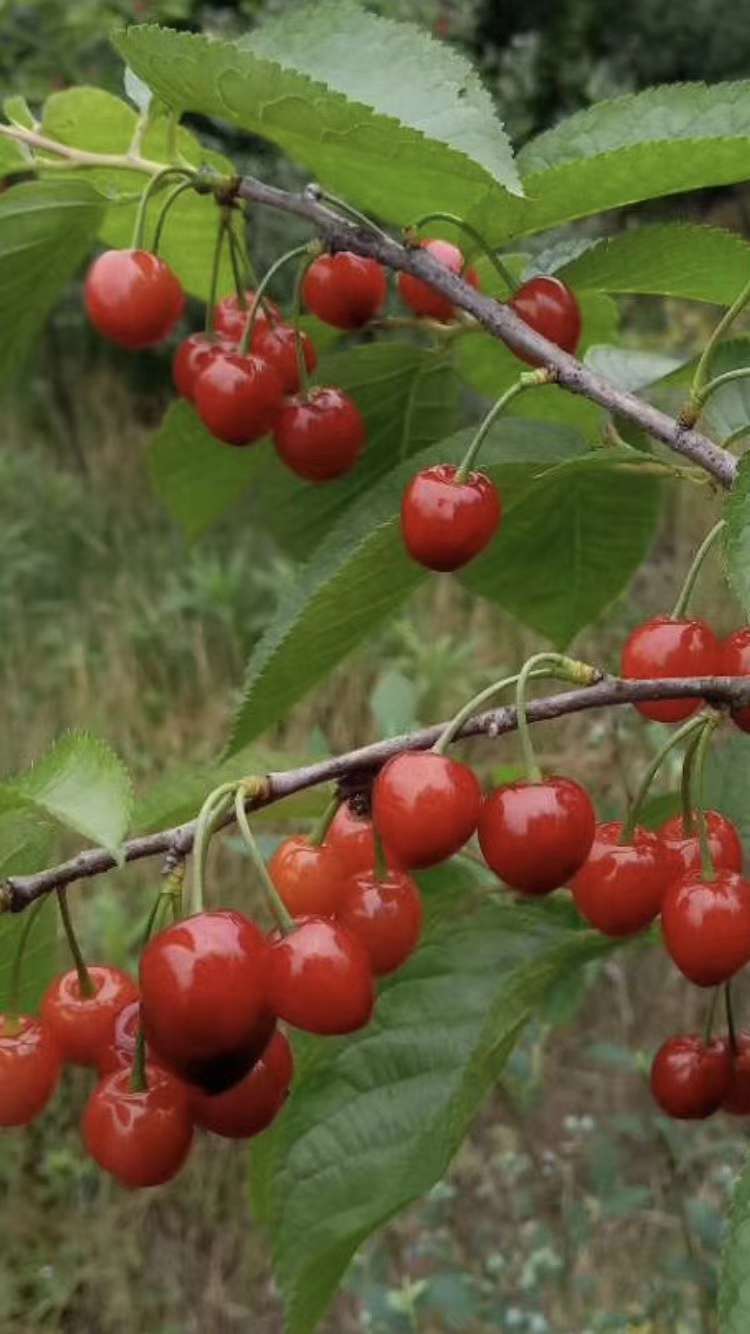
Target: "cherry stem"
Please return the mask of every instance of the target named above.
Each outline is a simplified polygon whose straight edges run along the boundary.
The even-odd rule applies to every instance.
[[[514,398],[527,389],[550,383],[552,377],[546,368],[534,371],[522,373],[519,377],[492,406],[481,423],[456,473],[454,480],[457,484],[465,481],[471,470],[483,441],[497,417]]]
[[[215,310],[217,298],[222,249],[228,228],[228,219],[226,210],[222,210],[214,246],[209,284],[209,294],[206,309],[204,331],[209,337],[214,331]]]
[[[532,783],[541,781],[542,773],[535,756],[530,728],[526,714],[526,687],[535,670],[543,666],[555,670],[545,673],[579,685],[590,685],[601,679],[602,673],[598,668],[558,653],[546,652],[533,655],[525,663],[517,677],[516,690],[517,729],[521,748],[523,764],[528,781]]]
[[[245,809],[245,801],[246,793],[244,785],[240,784],[236,789],[235,800],[235,814],[237,823],[246,844],[272,912],[282,933],[286,935],[295,929],[295,923],[273,883],[250,826]]]
[[[375,235],[390,242],[392,238],[366,215],[344,200],[324,190],[316,183],[311,183],[306,188],[305,193],[309,196],[333,206],[360,223],[366,229]]]
[[[389,873],[389,867],[382,838],[377,828],[373,824],[373,832],[375,851],[374,874],[375,881],[379,883],[386,879]]]
[[[724,985],[724,990],[725,1008],[730,1048],[733,1058],[736,1054],[738,1049],[736,1030],[733,1009],[731,989],[731,982],[729,979]]]
[[[130,1087],[133,1092],[146,1092],[149,1086],[146,1066],[147,1052],[145,1034],[141,1025],[137,1036],[130,1081]]]
[[[641,808],[647,796],[654,778],[669,753],[687,737],[697,732],[705,726],[705,715],[697,718],[692,718],[670,736],[651,761],[645,771],[632,802],[619,839],[619,844],[629,844],[632,840],[638,821]]]
[[[96,995],[96,990],[86,965],[75,933],[70,915],[67,897],[67,891],[65,887],[61,887],[56,890],[60,915],[67,940],[74,962],[78,977],[80,993],[82,997],[89,999]]]
[[[720,987],[716,986],[713,990],[706,1018],[704,1033],[704,1042],[706,1046],[710,1044],[712,1037],[715,1014],[720,992]]]
[[[743,288],[734,302],[719,320],[707,342],[697,364],[690,390],[691,401],[698,406],[702,404],[702,396],[709,381],[711,363],[715,349],[723,336],[750,300],[750,281]]]
[[[152,252],[158,256],[162,235],[167,217],[177,199],[187,190],[193,189],[193,179],[180,182],[173,188],[165,201],[156,225],[152,242]]]
[[[449,212],[438,211],[422,216],[413,226],[416,231],[431,222],[444,221],[452,224],[464,232],[480,249],[492,265],[507,288],[510,296],[515,295],[519,285],[507,267],[499,257],[491,248],[481,233],[465,220],[459,216]]]
[[[495,682],[471,698],[454,716],[448,723],[432,747],[432,751],[437,754],[443,754],[461,729],[463,725],[481,706],[503,690],[517,683],[519,674],[516,673]],[[547,678],[553,674],[543,668],[539,668],[529,673],[529,678]]]
[[[295,279],[293,298],[293,316],[295,339],[295,347],[301,395],[306,397],[309,389],[309,380],[304,349],[303,336],[300,329],[302,286],[306,273],[315,259],[316,255],[309,255],[300,262]]]
[[[683,761],[681,780],[681,801],[683,825],[684,835],[691,836],[695,833],[695,826],[693,796],[693,776],[696,750],[699,739],[697,732],[687,747]]]
[[[193,869],[188,908],[190,915],[203,911],[205,895],[204,891],[206,866],[210,839],[214,831],[215,825],[227,809],[237,784],[227,782],[214,789],[205,800],[197,818],[193,852]]]
[[[721,374],[705,384],[695,397],[695,403],[702,408],[713,393],[727,384],[750,376],[750,367],[741,367]]]
[[[707,554],[726,525],[726,519],[720,519],[709,532],[698,549],[685,578],[682,588],[672,611],[669,619],[678,619],[685,614],[695,584]]]
[[[40,899],[34,906],[28,920],[23,922],[17,943],[11,974],[9,992],[9,997],[6,1009],[6,1018],[14,1019],[18,1017],[22,964],[31,930],[38,918],[44,900]]]
[[[290,250],[275,261],[265,274],[257,288],[249,312],[239,349],[239,354],[243,356],[247,355],[252,343],[252,338],[258,313],[263,296],[275,274],[287,263],[304,254],[311,254],[311,243],[307,242]]]
[[[716,869],[711,849],[708,825],[703,803],[703,794],[705,767],[708,751],[714,732],[721,722],[721,715],[707,715],[702,720],[703,727],[697,742],[694,760],[692,787],[692,796],[696,812],[701,859],[701,873],[705,881],[712,882],[716,877]]]
[[[191,177],[195,174],[184,167],[167,166],[153,176],[147,184],[141,194],[136,214],[131,248],[137,250],[143,247],[148,205],[155,191],[171,176]]]
[[[341,804],[341,799],[338,793],[335,793],[326,806],[319,820],[314,827],[310,837],[310,843],[315,846],[323,845],[328,832]]]

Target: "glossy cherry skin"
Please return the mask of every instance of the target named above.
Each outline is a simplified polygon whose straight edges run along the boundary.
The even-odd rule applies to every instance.
[[[730,1114],[741,1116],[750,1115],[750,1034],[745,1032],[737,1034],[737,1050],[732,1054],[731,1065],[731,1075],[728,1089],[722,1103],[722,1110]]]
[[[150,941],[142,955],[140,968],[142,1017],[145,1036],[160,1060],[184,1079],[207,1090],[221,1092],[238,1082],[261,1056],[273,1032],[274,1019],[267,986],[269,948],[263,933],[248,919],[234,910],[199,913],[163,930]]]
[[[700,619],[674,620],[668,617],[657,617],[636,628],[631,634],[623,649],[621,667],[623,678],[640,679],[712,675],[718,673],[720,662],[720,644],[709,625]],[[701,706],[701,698],[690,698],[637,703],[635,707],[647,718],[665,723],[671,723],[685,720]]]
[[[430,751],[401,753],[388,760],[378,775],[373,788],[373,821],[384,843],[390,850],[397,864],[408,869],[425,868],[443,861],[455,854],[476,831],[482,799],[479,782],[471,769],[447,756]]]
[[[568,778],[553,777],[539,782],[520,782],[501,787],[485,797],[479,819],[479,842],[485,859],[493,871],[510,887],[531,895],[544,895],[566,884],[585,862],[591,848],[595,829],[595,813],[588,794],[580,785]]]
[[[368,871],[374,869],[376,853],[372,820],[358,813],[349,802],[344,801],[340,806],[328,830],[326,841],[329,846],[336,854],[346,878],[363,871]]]
[[[269,975],[269,996],[272,1010],[282,1019],[297,1028],[322,1035],[346,1034],[365,1026],[371,1017],[375,996],[372,970],[366,950],[360,941],[336,923],[323,918],[309,917],[300,921],[296,929],[286,936],[275,941],[270,950]]]
[[[415,561],[429,569],[440,572],[454,571],[467,564],[486,548],[498,530],[502,517],[501,497],[494,484],[482,473],[471,471],[463,482],[456,481],[457,468],[452,465],[436,465],[417,474],[407,486],[402,502],[401,515],[402,533],[407,550]]]
[[[0,1015],[0,1128],[27,1125],[44,1109],[56,1090],[61,1070],[60,1053],[47,1025],[35,1017],[25,1016],[15,1017]]]
[[[373,870],[361,872],[350,880],[342,896],[337,915],[338,923],[359,940],[367,952],[373,972],[378,976],[386,975],[399,969],[417,948],[422,931],[423,911],[419,889],[413,880],[402,871],[390,870],[383,879],[378,879]]]
[[[520,287],[509,304],[514,311],[529,327],[568,353],[575,353],[581,336],[582,320],[580,308],[575,295],[560,279],[550,276],[539,276],[529,280]],[[536,367],[544,364],[543,360],[529,356],[514,349],[514,354],[525,363]]]
[[[87,1066],[97,1066],[101,1050],[113,1040],[116,1017],[124,1007],[138,998],[138,991],[133,979],[120,970],[109,966],[89,966],[88,972],[96,991],[92,997],[82,996],[77,972],[72,970],[55,979],[50,985],[43,999],[41,1014],[57,1045],[64,1063]]]
[[[330,326],[347,331],[359,329],[379,314],[387,299],[387,280],[385,270],[374,260],[358,256],[343,250],[333,255],[322,255],[314,261],[307,271],[302,286],[302,295],[307,308],[321,320]]]
[[[700,871],[690,873],[671,882],[665,895],[662,907],[662,925],[666,948],[675,964],[686,977],[698,986],[713,986],[727,980],[750,960],[750,884],[735,871],[719,870],[714,880],[706,881]]]
[[[721,646],[721,659],[719,669],[722,674],[734,676],[750,676],[750,627],[742,627],[724,640]],[[750,732],[750,707],[732,710],[732,718],[736,726],[744,732]]]
[[[195,381],[197,377],[206,366],[218,353],[236,350],[234,346],[226,340],[202,333],[194,333],[180,343],[174,356],[172,368],[173,380],[178,393],[188,401],[193,401]]]
[[[400,273],[398,280],[398,290],[403,301],[418,316],[448,322],[454,318],[455,310],[452,303],[444,296],[426,282],[407,273]],[[476,290],[480,286],[477,272],[471,268],[464,272],[464,257],[462,251],[450,242],[438,239],[428,239],[420,242],[420,246],[424,249],[438,262],[455,274],[460,275]]]
[[[121,346],[134,350],[157,344],[167,336],[183,314],[186,298],[179,280],[164,260],[144,250],[109,250],[100,255],[89,268],[85,283],[85,301],[90,320],[99,333]]]
[[[112,1039],[98,1053],[97,1068],[101,1076],[119,1070],[132,1069],[136,1053],[137,1042],[141,1024],[140,1001],[136,1000],[125,1006],[116,1017]],[[148,1059],[151,1064],[160,1065],[158,1059],[153,1052],[149,1050]]]
[[[653,921],[660,911],[669,877],[668,861],[662,844],[656,833],[636,827],[631,843],[619,843],[623,828],[622,822],[598,824],[588,858],[572,881],[570,887],[578,910],[586,920],[604,934],[613,937],[624,937],[641,931]]]
[[[697,830],[693,835],[685,835],[682,815],[668,821],[661,827],[659,834],[670,861],[670,878],[677,878],[691,872],[699,872],[701,868],[700,842]],[[726,817],[715,811],[705,811],[710,847],[715,865],[719,868],[741,872],[743,864],[743,849],[737,829]]]
[[[261,322],[256,321],[252,339],[252,352],[272,366],[281,380],[285,394],[295,394],[300,388],[300,379],[296,345],[297,335],[293,328],[278,321],[272,323],[265,320]],[[305,365],[308,372],[313,372],[317,365],[317,355],[314,344],[303,331],[300,335]]]
[[[653,1061],[650,1080],[653,1097],[661,1109],[673,1118],[690,1120],[706,1118],[718,1110],[729,1091],[732,1075],[732,1061],[727,1040],[718,1037],[706,1044],[702,1037],[691,1034],[671,1037],[660,1048]]]
[[[124,1186],[132,1189],[160,1185],[173,1178],[184,1163],[192,1143],[193,1129],[187,1088],[176,1078],[158,1067],[147,1065],[148,1089],[139,1092],[132,1089],[130,1071],[122,1070],[106,1075],[91,1095],[84,1114],[82,1126],[85,1145],[93,1159]]]
[[[195,1125],[226,1138],[244,1139],[261,1133],[274,1120],[287,1098],[293,1075],[293,1056],[289,1042],[281,1032],[277,1030],[262,1057],[247,1076],[232,1088],[221,1094],[212,1095],[191,1089],[190,1106]]]
[[[332,387],[313,388],[309,393],[286,400],[277,419],[274,432],[275,449],[285,464],[299,476],[314,483],[323,483],[345,475],[356,465],[366,441],[366,426],[358,407],[342,390]]]
[[[241,356],[237,353],[222,352],[209,360],[194,382],[194,400],[199,416],[214,437],[228,444],[239,446],[250,444],[271,432],[281,409],[284,387],[276,371],[264,360],[254,355]]]
[[[248,289],[245,294],[246,305],[242,308],[236,295],[227,296],[217,303],[214,313],[214,328],[217,333],[238,346],[242,339],[255,295],[254,291]],[[264,303],[258,310],[256,318],[256,330],[259,323],[268,320],[267,309],[274,319],[280,318],[280,312],[273,303]]]
[[[286,907],[293,917],[314,916],[332,918],[335,914],[347,874],[334,849],[325,842],[320,845],[312,843],[305,835],[296,835],[286,840],[278,847],[271,860],[268,869],[273,882]]]

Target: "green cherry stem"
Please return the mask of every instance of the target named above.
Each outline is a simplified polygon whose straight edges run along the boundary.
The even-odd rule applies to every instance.
[[[256,321],[263,296],[275,274],[286,264],[299,256],[319,253],[316,243],[307,242],[288,251],[273,263],[267,271],[256,289],[252,304],[249,309],[248,316],[239,349],[239,355],[246,356],[252,344],[252,338]],[[311,250],[311,243],[315,248]]]
[[[322,845],[341,804],[340,794],[335,793],[327,804],[321,816],[310,835],[310,843],[315,846]]]
[[[444,754],[449,746],[461,729],[464,723],[471,717],[487,702],[505,689],[517,684],[519,672],[497,681],[484,689],[469,700],[454,716],[448,723],[432,748],[433,752],[437,754]],[[548,677],[552,674],[542,667],[529,673],[529,678],[541,678]]]
[[[713,990],[706,1017],[704,1032],[704,1037],[705,1045],[709,1045],[712,1039],[714,1023],[717,1005],[721,989],[718,985]]]
[[[733,1010],[731,987],[731,982],[729,979],[724,985],[724,990],[725,1008],[730,1049],[733,1056],[735,1056],[738,1049],[736,1029]]]
[[[669,753],[687,737],[691,737],[705,726],[705,714],[692,718],[670,736],[651,761],[645,771],[631,804],[621,833],[620,844],[627,844],[631,842],[635,831],[642,806],[647,796],[654,778]]]
[[[132,244],[132,249],[139,249],[143,248],[147,212],[149,203],[154,194],[167,179],[173,176],[188,177],[192,178],[193,173],[183,167],[168,166],[153,175],[141,193],[134,225]]]
[[[443,221],[450,223],[461,230],[478,246],[497,272],[503,283],[508,289],[509,296],[513,296],[518,288],[518,284],[507,267],[499,257],[491,248],[481,233],[465,220],[459,216],[449,212],[435,211],[421,217],[413,226],[413,230],[419,230],[424,226],[432,222]]]
[[[6,1019],[18,1019],[22,966],[31,931],[39,916],[40,911],[46,901],[42,898],[32,905],[32,909],[28,914],[28,920],[23,921],[19,934],[12,966],[6,1013]]]
[[[721,339],[750,300],[750,281],[743,288],[734,302],[720,319],[709,338],[697,364],[690,391],[691,402],[696,405],[702,405],[702,396],[710,378],[710,367],[714,352]]]
[[[457,484],[464,482],[471,471],[482,444],[492,425],[508,404],[525,390],[550,383],[552,379],[550,372],[543,368],[538,370],[523,373],[495,402],[482,421],[468,448],[463,460],[458,469],[454,479]]]
[[[245,788],[241,783],[237,788],[234,801],[236,821],[247,846],[250,856],[258,875],[269,905],[281,931],[286,935],[295,929],[295,924],[273,883],[250,826],[245,809]]]
[[[130,1081],[130,1087],[133,1092],[144,1092],[149,1089],[146,1065],[147,1051],[145,1036],[142,1025],[138,1031]]]
[[[683,827],[684,834],[691,837],[695,831],[695,814],[693,796],[693,777],[696,752],[700,734],[696,728],[696,733],[692,738],[686,750],[683,761],[680,790]]]
[[[692,788],[693,801],[696,813],[701,859],[701,873],[705,881],[712,882],[716,877],[716,869],[711,850],[708,826],[704,808],[703,797],[705,767],[708,751],[715,731],[722,721],[721,715],[709,715],[702,717],[703,727],[697,742],[694,760]]]
[[[602,673],[598,668],[558,653],[549,652],[532,655],[523,666],[518,676],[516,686],[516,697],[517,727],[524,767],[528,781],[532,783],[541,781],[542,773],[535,756],[530,728],[526,713],[526,687],[535,670],[542,667],[548,668],[548,675],[553,674],[573,684],[590,685],[601,679]]]
[[[215,311],[217,299],[222,250],[228,230],[228,215],[226,210],[222,210],[215,240],[214,246],[209,284],[209,294],[206,307],[204,331],[209,337],[214,331]]]
[[[166,220],[174,204],[183,193],[194,188],[193,182],[191,178],[175,185],[166,198],[156,225],[152,242],[152,253],[158,255],[163,232]]]
[[[56,891],[60,916],[78,977],[80,994],[83,998],[91,999],[96,993],[96,989],[89,973],[79,945],[71,919],[68,905],[66,887],[61,887]]]
[[[750,367],[741,367],[721,374],[705,384],[696,397],[696,403],[702,408],[712,394],[729,383],[746,378],[750,375]]]
[[[295,280],[293,295],[293,323],[295,335],[295,345],[300,391],[304,398],[308,395],[309,379],[302,335],[300,328],[302,297],[302,287],[306,273],[317,256],[309,253],[299,264]]]
[[[721,519],[711,529],[699,547],[688,571],[676,602],[670,615],[670,619],[680,619],[685,613],[697,579],[707,554],[727,524],[725,519]]]
[[[190,915],[203,911],[205,894],[205,874],[209,844],[215,825],[229,807],[237,783],[228,782],[214,789],[205,800],[197,818],[193,850],[193,865],[190,894],[187,908]]]

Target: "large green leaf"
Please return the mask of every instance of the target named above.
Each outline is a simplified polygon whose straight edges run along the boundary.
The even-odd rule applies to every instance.
[[[746,1334],[750,1324],[750,1166],[746,1166],[735,1188],[731,1206],[730,1223],[722,1254],[718,1305],[721,1334]]]
[[[658,226],[642,226],[599,241],[569,262],[555,269],[558,276],[577,290],[602,290],[607,292],[646,293],[690,299],[724,305],[731,304],[750,276],[750,245],[737,235],[720,229],[684,223],[674,223]]]
[[[0,196],[0,355],[0,383],[5,381],[23,361],[55,300],[93,243],[103,215],[104,201],[92,187],[85,182],[57,179],[53,181],[20,183]]]
[[[299,1069],[288,1105],[275,1127],[256,1144],[250,1160],[256,1209],[271,1231],[276,1275],[286,1303],[286,1334],[309,1334],[315,1330],[354,1251],[369,1234],[441,1179],[522,1029],[560,980],[613,947],[601,935],[578,929],[553,904],[531,907],[485,898],[476,877],[453,865],[441,871],[441,883],[428,893],[436,908],[421,949],[403,970],[383,984],[374,1022],[363,1032],[346,1041],[307,1040],[299,1044]]]
[[[724,550],[729,581],[738,599],[746,612],[750,616],[750,455],[746,454],[740,459],[736,479],[726,505],[726,526],[724,534]]]
[[[136,112],[125,102],[102,90],[90,87],[76,87],[51,95],[44,106],[43,132],[67,145],[101,153],[126,153],[138,120]],[[187,291],[205,299],[209,293],[211,266],[219,214],[212,196],[200,196],[192,190],[183,192],[171,210],[163,234],[160,253],[176,269]],[[115,169],[94,169],[85,176],[111,201],[100,227],[100,239],[110,246],[125,247],[131,243],[138,197],[150,179],[138,171]],[[178,151],[191,165],[208,165],[225,174],[234,170],[228,159],[204,148],[194,136],[180,126],[174,140]],[[158,162],[169,162],[167,120],[163,117],[150,122],[142,143],[142,156]],[[148,204],[146,240],[151,237],[168,188],[176,182],[172,177]],[[233,288],[232,272],[225,249],[219,275],[219,294]],[[237,228],[237,238],[244,249],[244,237]]]
[[[414,26],[376,17],[350,0],[325,0],[281,14],[238,44],[146,25],[131,27],[115,35],[115,45],[134,70],[170,107],[214,116],[272,140],[316,174],[323,184],[362,206],[401,223],[437,207],[465,211],[491,193],[499,208],[520,186],[508,140],[476,73],[459,53],[436,42]]]
[[[0,813],[0,880],[8,876],[31,874],[43,868],[47,862],[51,846],[51,831],[30,812]],[[34,1012],[47,986],[54,974],[56,963],[56,916],[53,902],[48,900],[40,909],[25,947],[17,1003],[21,1012]],[[25,914],[5,914],[0,917],[0,1014],[4,1011],[11,1000],[13,967],[20,936],[28,920]]]

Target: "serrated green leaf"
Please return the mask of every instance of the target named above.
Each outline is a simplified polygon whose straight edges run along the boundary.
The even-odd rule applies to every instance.
[[[722,1253],[718,1299],[718,1310],[721,1334],[745,1334],[750,1326],[750,1167],[746,1166],[734,1189],[731,1207],[729,1227]]]
[[[725,512],[726,524],[723,537],[726,566],[729,582],[742,607],[750,616],[750,454],[745,454],[739,461],[736,478],[728,499]]]
[[[92,244],[103,216],[104,202],[94,189],[83,181],[59,180],[20,183],[0,196],[0,307],[3,317],[0,326],[0,383],[7,381],[25,358],[52,305]]]
[[[521,189],[508,140],[477,75],[462,56],[414,27],[373,16],[349,0],[329,0],[296,8],[272,20],[237,44],[146,25],[132,26],[114,36],[115,45],[132,68],[170,107],[216,117],[271,140],[316,174],[326,187],[385,217],[404,224],[437,207],[465,212],[491,192],[497,208]]]
[[[602,937],[561,924],[555,912],[485,899],[471,915],[460,909],[461,894],[450,897],[451,910],[427,930],[422,947],[405,968],[383,984],[375,1018],[370,1028],[346,1041],[307,1040],[299,1044],[302,1057],[289,1103],[274,1127],[256,1145],[251,1160],[255,1207],[271,1231],[276,1275],[286,1301],[287,1334],[313,1334],[351,1257],[363,1240],[396,1212],[429,1190],[442,1176],[522,1029],[559,979],[613,948]]]
[[[127,152],[139,117],[126,102],[102,90],[89,87],[75,87],[49,96],[43,110],[43,132],[67,145],[95,152],[120,154]],[[219,213],[213,198],[186,191],[176,200],[165,226],[159,252],[177,271],[187,291],[204,299],[208,296],[212,260]],[[109,246],[124,247],[131,243],[138,198],[150,178],[135,170],[97,169],[86,171],[86,178],[111,201],[101,222],[100,239]],[[175,138],[177,150],[191,165],[209,165],[226,174],[234,170],[227,158],[204,148],[190,132],[180,127]],[[155,118],[144,133],[142,156],[157,162],[168,162],[168,125],[165,117]],[[171,177],[148,205],[146,239],[151,237],[168,189],[175,183]],[[219,274],[219,294],[233,290],[232,269],[225,251]]]
[[[646,293],[730,305],[749,278],[750,270],[750,245],[736,234],[716,228],[685,223],[672,223],[659,226],[642,226],[596,242],[577,257],[554,270],[560,278],[578,291],[595,290],[624,293]]]
[[[28,812],[0,813],[0,880],[8,876],[32,874],[46,866],[51,847],[51,829]],[[17,1001],[19,1010],[26,1013],[35,1011],[47,986],[53,977],[56,964],[56,916],[53,902],[49,900],[39,910],[24,951],[23,964]],[[5,1010],[11,999],[13,966],[21,933],[27,921],[25,914],[5,914],[0,917],[0,1013]]]

